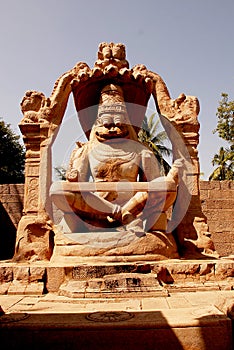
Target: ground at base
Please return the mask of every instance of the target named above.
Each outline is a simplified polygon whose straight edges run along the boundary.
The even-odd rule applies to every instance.
[[[218,350],[232,350],[232,313],[234,301],[234,291],[206,291],[204,292],[193,292],[173,293],[167,296],[154,297],[122,298],[98,298],[94,299],[78,298],[71,298],[52,293],[39,296],[15,295],[0,295],[0,304],[3,312],[0,318],[0,338],[3,349],[18,349],[21,345],[25,348],[39,349],[122,349],[146,349],[203,350],[207,349]]]

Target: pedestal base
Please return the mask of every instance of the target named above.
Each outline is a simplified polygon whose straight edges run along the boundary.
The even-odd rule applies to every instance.
[[[176,243],[171,233],[155,232],[141,232],[121,231],[105,232],[66,233],[62,233],[58,225],[55,230],[55,246],[51,262],[69,261],[71,258],[76,257],[76,262],[80,262],[89,261],[91,257],[93,261],[125,261],[154,260],[159,260],[171,258],[178,258]]]

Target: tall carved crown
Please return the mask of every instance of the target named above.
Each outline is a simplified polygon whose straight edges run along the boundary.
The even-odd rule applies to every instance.
[[[100,100],[101,92],[106,85],[113,84],[120,86],[123,92],[124,100],[126,104],[127,112],[132,125],[138,130],[141,126],[145,113],[148,101],[152,92],[153,84],[145,65],[137,65],[130,69],[129,64],[126,58],[125,46],[123,44],[107,43],[104,42],[99,45],[98,58],[92,69],[84,62],[77,63],[75,70],[75,77],[72,83],[72,90],[76,107],[81,125],[87,136],[88,136],[97,116],[98,106]]]

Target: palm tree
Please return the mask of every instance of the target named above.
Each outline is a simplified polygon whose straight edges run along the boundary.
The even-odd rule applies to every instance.
[[[231,152],[230,149],[224,149],[222,146],[219,151],[219,154],[215,154],[213,159],[212,161],[212,165],[218,165],[218,166],[212,173],[209,178],[209,180],[220,180],[218,181],[225,180],[234,180],[234,149],[232,146],[231,148]]]
[[[138,134],[138,138],[144,145],[152,150],[159,163],[161,167],[161,171],[162,175],[166,174],[170,171],[170,166],[164,158],[166,156],[168,157],[172,155],[172,151],[164,145],[164,142],[168,140],[167,132],[163,131],[159,131],[160,124],[160,120],[158,118],[155,122],[155,117],[156,113],[154,113],[148,118],[145,116],[142,123],[142,127]]]

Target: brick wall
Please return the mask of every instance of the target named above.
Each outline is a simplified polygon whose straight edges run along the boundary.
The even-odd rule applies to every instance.
[[[23,206],[24,184],[0,184],[0,260],[3,260],[12,258],[14,251],[16,235],[16,231],[18,223],[22,215]]]
[[[200,181],[200,195],[202,204],[202,208],[204,213],[207,217],[207,221],[211,235],[212,240],[214,241],[217,252],[222,256],[233,255],[234,253],[234,181]]]
[[[200,193],[202,204],[203,213],[207,216],[207,221],[217,252],[222,256],[234,254],[234,181],[200,181]],[[1,254],[1,250],[4,244],[11,244],[15,236],[17,226],[22,214],[23,206],[23,202],[24,184],[5,184],[0,186],[0,220],[1,224],[0,247],[0,260],[6,255],[6,248]]]
[[[22,215],[23,206],[24,188],[24,184],[0,184],[0,201],[8,214],[14,226],[17,227],[19,221]]]

